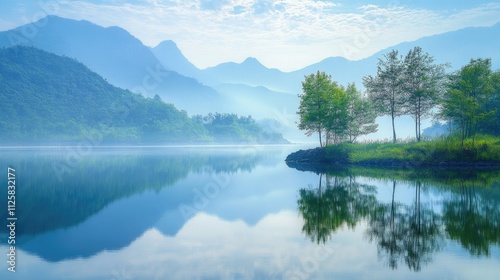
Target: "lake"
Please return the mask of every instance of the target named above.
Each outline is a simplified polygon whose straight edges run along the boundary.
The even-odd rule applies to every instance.
[[[495,170],[401,170],[354,168],[332,168],[326,172],[302,171],[288,167],[284,161],[288,154],[303,147],[289,146],[138,147],[100,147],[0,148],[3,192],[0,196],[0,219],[5,226],[0,227],[1,279],[338,279],[498,279],[500,272],[500,172]],[[8,227],[7,188],[9,166],[14,168],[16,181],[15,234],[15,273],[9,271],[7,239],[13,234]]]

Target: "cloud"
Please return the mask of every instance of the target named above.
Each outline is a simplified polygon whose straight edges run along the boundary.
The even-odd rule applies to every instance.
[[[401,42],[471,26],[487,26],[496,23],[500,17],[500,3],[492,3],[454,12],[441,12],[437,10],[390,5],[381,6],[372,4],[349,8],[336,2],[316,0],[195,0],[143,0],[127,4],[120,4],[116,1],[107,1],[96,4],[85,1],[59,1],[59,15],[77,19],[86,19],[105,26],[115,25],[125,28],[147,45],[153,46],[166,39],[174,40],[190,60],[198,66],[203,68],[227,61],[241,61],[250,56],[256,57],[267,66],[288,70],[295,69],[318,61],[330,56],[342,56],[352,59],[359,59],[370,55],[382,49]]]

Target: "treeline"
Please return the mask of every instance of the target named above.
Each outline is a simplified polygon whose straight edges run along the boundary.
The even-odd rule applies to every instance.
[[[197,124],[203,126],[212,138],[212,141],[219,143],[239,143],[243,142],[258,143],[288,143],[288,141],[284,140],[281,134],[265,129],[260,125],[250,116],[239,116],[235,114],[210,113],[206,116],[196,115],[191,118]]]
[[[151,144],[174,143],[213,143],[219,141],[243,143],[270,142],[286,142],[280,134],[265,131],[250,117],[240,117],[230,114],[217,114],[204,117],[207,121],[201,121],[199,116],[189,117],[187,112],[176,109],[174,105],[163,102],[159,96],[149,98],[115,87],[80,63],[72,59],[55,55],[35,48],[19,47],[0,49],[0,103],[2,107],[0,114],[0,144],[68,144],[77,143],[83,140],[95,145],[106,144]]]
[[[320,145],[323,146],[322,135],[326,136],[326,143],[353,142],[357,136],[376,132],[375,116],[390,116],[392,121],[393,142],[396,142],[395,118],[404,115],[409,115],[415,120],[415,140],[421,142],[421,120],[430,117],[447,122],[454,132],[462,141],[468,138],[473,138],[478,133],[500,135],[500,70],[491,70],[491,59],[473,59],[459,70],[446,75],[445,70],[449,65],[435,63],[435,59],[419,47],[415,47],[403,57],[395,49],[379,59],[376,76],[363,76],[363,83],[367,92],[363,95],[356,90],[354,84],[345,89],[332,80],[331,77],[322,72],[306,76],[303,82],[303,94],[298,95],[301,99],[299,110],[300,120],[299,129],[306,130],[308,134],[319,133]],[[356,111],[354,103],[364,109]],[[348,98],[355,95],[355,102]],[[348,91],[355,91],[354,95]]]

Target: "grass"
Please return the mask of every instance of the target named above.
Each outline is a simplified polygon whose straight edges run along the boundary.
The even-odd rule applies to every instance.
[[[385,142],[344,144],[326,146],[327,153],[330,158],[335,161],[354,163],[360,163],[374,161],[405,161],[418,162],[428,164],[438,164],[442,162],[500,162],[500,137],[496,137],[487,135],[478,135],[474,140],[470,139],[466,139],[463,143],[460,139],[452,137],[445,137],[427,141],[417,142],[391,143]]]

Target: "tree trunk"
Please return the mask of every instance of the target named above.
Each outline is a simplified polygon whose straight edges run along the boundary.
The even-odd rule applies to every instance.
[[[418,129],[418,118],[419,117],[415,116],[415,126],[416,140],[417,142],[421,141],[419,140]]]
[[[420,142],[420,132],[421,114],[421,98],[419,95],[418,100],[415,118],[416,122],[416,138],[417,142]]]
[[[420,142],[420,139],[422,135],[420,132],[421,132],[420,127],[420,126],[422,123],[421,119],[420,118],[419,116],[418,121],[418,137],[417,142]]]
[[[319,137],[320,147],[324,147],[322,145],[322,134],[321,129],[322,128],[318,129]]]
[[[396,143],[396,138],[395,125],[394,118],[395,120],[394,114],[391,114],[392,120],[393,137],[393,143]]]
[[[394,198],[395,192],[396,182],[397,181],[393,180],[393,189],[392,196],[391,213],[391,230],[393,230],[394,222],[394,215],[395,217],[394,213],[395,211]]]

